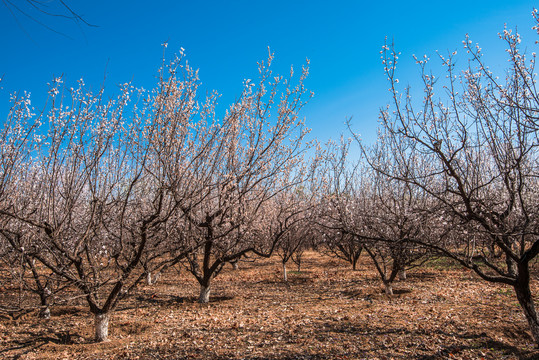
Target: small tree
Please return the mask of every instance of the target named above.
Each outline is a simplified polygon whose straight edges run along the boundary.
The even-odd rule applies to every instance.
[[[63,289],[63,285],[59,278],[53,273],[51,274],[44,273],[39,267],[34,258],[30,257],[23,251],[15,251],[6,240],[0,239],[0,246],[3,250],[0,256],[0,262],[4,274],[1,281],[6,282],[5,286],[13,289],[17,287],[18,296],[12,296],[8,295],[0,307],[0,311],[6,313],[14,318],[28,312],[38,309],[39,318],[50,319],[50,307],[54,300],[55,295]],[[37,296],[39,300],[35,302],[34,296]]]
[[[344,260],[351,264],[354,271],[358,270],[357,268],[357,264],[364,248],[363,242],[356,236],[351,234],[343,233],[340,231],[327,231],[322,231],[323,245],[323,250],[327,253],[331,255]]]
[[[382,280],[387,294],[393,295],[392,284],[398,275],[401,281],[405,279],[407,270],[421,265],[427,254],[427,249],[416,244],[408,239],[427,239],[433,236],[429,228],[432,216],[430,204],[427,197],[420,192],[414,192],[412,187],[408,184],[393,180],[380,173],[370,171],[368,177],[372,180],[372,186],[368,192],[370,200],[362,202],[363,224],[361,228],[353,231],[366,239],[364,247],[371,258]],[[388,166],[395,167],[401,166],[383,146],[373,148],[367,162],[382,161]],[[408,166],[413,166],[409,161]]]
[[[342,137],[339,145],[333,142],[328,143],[327,148],[321,155],[324,160],[318,171],[320,178],[324,179],[322,185],[314,219],[317,224],[318,237],[323,251],[331,255],[349,262],[352,266],[353,270],[357,270],[357,264],[363,249],[363,242],[361,238],[348,231],[353,221],[351,209],[355,209],[355,199],[353,193],[354,183],[360,179],[356,176],[360,174],[349,161],[348,153],[351,141],[345,141]],[[358,215],[358,212],[354,211],[354,215]]]
[[[308,68],[304,67],[296,85],[292,85],[293,71],[288,79],[273,75],[270,67],[274,54],[270,54],[268,61],[259,63],[260,78],[256,84],[249,80],[245,80],[243,94],[229,109],[221,121],[215,123],[215,135],[209,151],[210,156],[204,158],[206,172],[197,171],[192,182],[198,195],[180,206],[190,223],[190,236],[199,240],[202,244],[199,252],[194,252],[188,256],[188,270],[195,276],[201,287],[199,302],[204,303],[209,301],[212,279],[217,276],[225,264],[252,252],[259,255],[269,256],[276,244],[262,244],[255,236],[258,218],[275,196],[304,181],[300,167],[305,149],[304,138],[308,132],[298,114],[308,96],[303,83],[308,73]],[[216,115],[211,111],[210,118]]]
[[[287,192],[280,195],[273,207],[273,219],[269,219],[268,224],[261,229],[261,234],[267,238],[269,242],[275,242],[277,245],[276,251],[281,261],[283,272],[283,281],[288,282],[287,268],[287,264],[291,259],[297,266],[299,272],[301,267],[302,254],[310,243],[312,243],[312,222],[308,221],[312,214],[312,201],[302,192]]]

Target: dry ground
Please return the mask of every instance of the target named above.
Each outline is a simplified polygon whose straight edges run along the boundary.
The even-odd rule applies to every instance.
[[[40,320],[32,313],[15,320],[0,316],[0,358],[12,359],[482,359],[539,359],[539,351],[534,348],[525,320],[510,289],[485,283],[469,272],[441,261],[431,262],[429,266],[410,272],[408,280],[395,284],[396,294],[391,297],[382,294],[380,283],[366,257],[355,273],[346,263],[309,252],[302,272],[290,272],[288,284],[282,282],[278,258],[241,264],[237,272],[228,267],[213,283],[212,302],[204,305],[195,302],[198,287],[187,273],[169,272],[156,286],[141,286],[134,295],[122,303],[111,319],[110,341],[102,344],[92,343],[93,319],[82,302],[53,308],[51,320]]]

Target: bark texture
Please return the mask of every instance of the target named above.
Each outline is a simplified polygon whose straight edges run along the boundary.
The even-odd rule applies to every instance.
[[[388,295],[393,295],[393,289],[391,284],[389,283],[385,283],[384,285],[385,289],[385,293]]]
[[[100,342],[107,341],[108,339],[108,334],[110,315],[109,313],[97,313],[99,314],[95,314],[95,340],[96,342]]]
[[[199,303],[208,303],[210,298],[210,294],[211,290],[209,286],[201,286],[199,298]]]

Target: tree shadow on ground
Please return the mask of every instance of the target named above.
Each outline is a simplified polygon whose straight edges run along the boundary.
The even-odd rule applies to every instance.
[[[393,289],[393,295],[389,295],[385,293],[384,289],[381,289],[377,292],[373,292],[372,289],[363,289],[355,290],[353,289],[340,291],[339,294],[344,297],[355,300],[362,300],[372,302],[382,299],[385,300],[395,298],[400,298],[409,294],[413,292],[413,289],[401,288],[399,289]]]
[[[407,273],[407,279],[408,281],[413,280],[417,280],[424,281],[436,279],[439,275],[438,273],[432,272],[427,271],[415,272],[412,271]]]
[[[177,304],[187,304],[198,303],[198,297],[192,296],[160,295],[162,294],[153,294],[151,295],[139,295],[135,297],[136,302],[138,303],[138,307],[144,307],[156,305],[161,305],[165,306]],[[231,300],[236,297],[233,295],[218,295],[210,297],[209,303],[217,303]],[[119,309],[118,311],[129,310],[137,307],[136,305]]]
[[[50,336],[32,332],[30,331],[22,332],[22,335],[27,335],[24,339],[12,341],[12,345],[0,350],[0,358],[2,358],[2,354],[8,353],[12,351],[20,350],[21,352],[12,356],[12,359],[19,359],[28,353],[33,352],[46,345],[52,343],[59,345],[69,345],[78,344],[86,342],[82,336],[77,333],[73,333],[69,331],[54,332]]]
[[[524,360],[533,360],[539,358],[539,352],[537,349],[529,350],[517,347],[510,344],[493,339],[485,333],[475,333],[467,331],[463,332],[453,332],[440,329],[427,333],[423,330],[418,330],[412,331],[404,327],[397,327],[388,329],[369,325],[370,324],[354,324],[348,321],[337,324],[329,322],[324,325],[325,332],[346,333],[356,334],[366,336],[384,337],[389,335],[400,336],[408,336],[412,339],[419,339],[426,335],[438,335],[444,338],[454,338],[461,343],[455,344],[440,345],[441,350],[433,351],[426,347],[421,348],[422,354],[409,354],[404,358],[423,360],[448,359],[459,355],[467,350],[472,350],[489,349],[499,356],[515,356],[519,359]],[[375,353],[380,354],[388,358],[403,358],[403,355],[391,347],[382,343],[376,348],[372,349]],[[527,333],[523,332],[523,334],[518,334],[520,339],[527,338],[532,342],[531,338]]]
[[[529,351],[523,350],[511,345],[495,340],[489,338],[470,345],[453,345],[445,346],[444,348],[433,354],[416,356],[415,359],[420,360],[432,360],[445,359],[458,356],[458,354],[466,350],[484,348],[494,350],[499,353],[504,357],[514,355],[520,360],[536,360],[539,355],[536,351]]]

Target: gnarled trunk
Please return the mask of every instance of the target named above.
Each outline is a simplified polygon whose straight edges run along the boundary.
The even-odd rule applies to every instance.
[[[534,304],[529,289],[519,289],[515,287],[517,298],[524,312],[525,317],[528,322],[532,335],[535,341],[537,346],[539,347],[539,324]]]
[[[110,313],[99,313],[95,314],[95,340],[96,342],[100,342],[107,341],[108,339],[108,331],[109,327]]]
[[[529,266],[527,262],[522,261],[518,263],[518,275],[516,283],[514,285],[514,289],[519,303],[523,310],[531,332],[537,346],[539,347],[539,324],[533,299],[529,285],[530,281]]]
[[[517,275],[518,267],[516,261],[509,256],[506,255],[506,259],[505,260],[507,268],[508,275],[511,277],[516,277]]]

